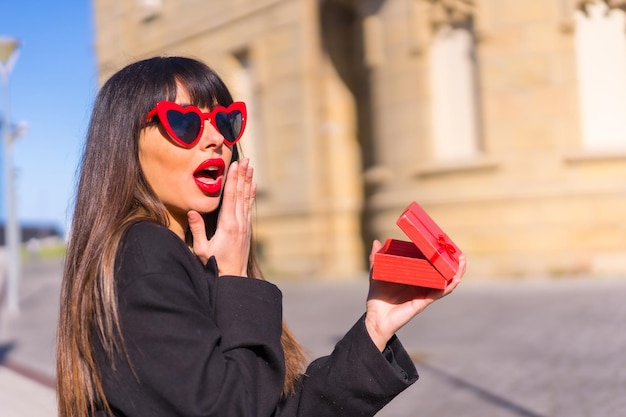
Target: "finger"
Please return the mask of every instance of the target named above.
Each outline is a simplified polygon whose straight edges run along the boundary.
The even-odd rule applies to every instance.
[[[447,295],[453,291],[459,284],[466,270],[466,257],[463,253],[459,258],[459,266],[457,272],[454,276],[451,281],[447,286],[445,290],[443,296]]]
[[[372,244],[372,248],[369,256],[370,268],[370,269],[373,267],[375,254],[382,248],[382,244],[379,240],[374,240]]]
[[[250,201],[249,203],[251,208],[254,206],[254,202],[256,197],[257,184],[252,182],[250,190]],[[254,210],[250,209],[248,213],[248,224],[251,224],[252,220],[252,215],[253,211]]]
[[[251,208],[252,204],[253,196],[251,196],[252,185],[252,181],[254,173],[254,169],[250,164],[248,159],[248,164],[244,175],[242,179],[243,181],[242,204],[242,218],[245,219],[249,218]]]
[[[459,256],[459,266],[457,272],[454,277],[454,279],[459,280],[461,279],[464,274],[466,270],[466,256],[467,255],[463,254]]]
[[[236,215],[239,220],[243,220],[246,216],[244,218],[245,208],[244,200],[245,198],[245,181],[247,170],[248,170],[249,160],[248,158],[243,158],[240,162],[237,169],[236,192]]]
[[[251,203],[254,197],[251,195],[252,189],[252,182],[254,171],[252,166],[248,165],[245,178],[244,185],[244,200],[245,208],[248,209],[251,207]]]
[[[201,240],[203,237],[206,241],[206,233],[204,221],[201,215],[197,211],[191,210],[187,214],[190,229],[194,240]]]
[[[190,229],[193,239],[193,247],[194,253],[198,254],[202,252],[202,249],[208,245],[208,239],[206,233],[206,229],[205,225],[204,220],[200,214],[196,211],[191,210],[187,214]],[[202,261],[206,262],[208,259],[208,257]]]

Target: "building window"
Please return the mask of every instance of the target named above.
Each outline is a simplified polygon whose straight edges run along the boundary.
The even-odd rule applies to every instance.
[[[138,0],[139,5],[144,8],[149,9],[160,9],[162,6],[163,0]]]
[[[143,22],[147,23],[155,19],[160,15],[163,5],[163,0],[137,0],[138,14],[139,19]]]
[[[626,13],[620,9],[610,8],[604,1],[586,5],[584,9],[575,11],[576,30],[575,35],[582,141],[585,149],[594,150],[603,150],[626,149],[626,123],[624,123],[624,112],[626,108]]]
[[[439,27],[434,34],[430,49],[429,61],[432,117],[433,156],[434,160],[443,160],[466,159],[479,155],[479,145],[476,72],[475,43],[472,31],[465,26],[451,25],[447,24]]]

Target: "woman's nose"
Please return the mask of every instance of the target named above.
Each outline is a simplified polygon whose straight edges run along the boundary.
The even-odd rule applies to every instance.
[[[216,147],[218,148],[222,146],[224,142],[224,138],[222,134],[207,120],[204,121],[205,124],[201,140],[201,144],[203,148]]]

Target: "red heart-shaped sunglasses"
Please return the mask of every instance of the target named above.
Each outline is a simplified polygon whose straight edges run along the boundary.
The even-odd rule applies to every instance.
[[[208,113],[204,113],[195,106],[181,106],[171,101],[159,101],[154,108],[146,116],[147,121],[156,115],[170,137],[183,147],[191,148],[200,140],[204,127],[203,120],[209,120],[212,125],[224,138],[224,142],[232,146],[241,138],[245,128],[247,117],[245,102],[234,102],[227,107],[217,106]]]

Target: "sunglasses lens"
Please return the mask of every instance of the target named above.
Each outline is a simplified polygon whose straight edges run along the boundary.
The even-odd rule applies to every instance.
[[[199,116],[194,113],[184,113],[174,110],[168,110],[166,115],[168,123],[172,131],[180,141],[188,145],[192,145],[197,138],[201,127],[201,121]]]
[[[238,110],[234,110],[227,113],[225,112],[220,112],[215,115],[215,124],[226,141],[232,144],[238,140],[242,132],[243,114]]]

